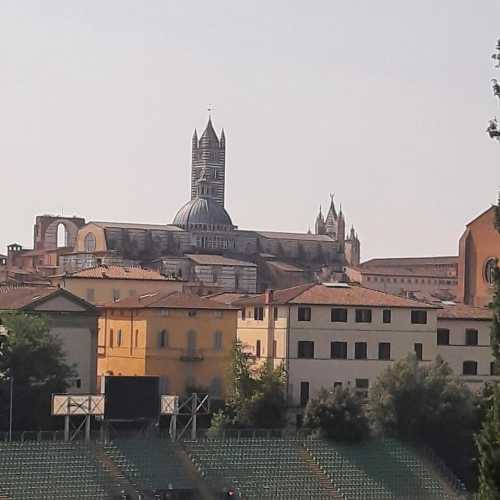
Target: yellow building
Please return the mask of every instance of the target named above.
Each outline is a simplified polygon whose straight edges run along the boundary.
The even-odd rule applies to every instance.
[[[231,349],[236,337],[237,309],[233,306],[179,292],[167,293],[156,292],[117,300],[103,307],[99,321],[98,360],[98,375],[159,376],[162,394],[184,394],[190,387],[204,388],[214,397],[224,397],[226,373],[229,366]]]
[[[150,292],[155,291],[162,293],[170,293],[176,291],[182,291],[185,283],[181,280],[169,278],[155,271],[138,267],[106,266],[102,265],[73,273],[55,276],[51,278],[52,285],[63,288],[95,305],[103,305],[115,300]]]

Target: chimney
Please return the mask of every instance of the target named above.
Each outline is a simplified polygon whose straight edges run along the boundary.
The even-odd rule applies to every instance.
[[[267,289],[265,292],[265,304],[268,305],[272,304],[273,300],[274,291],[271,289]]]

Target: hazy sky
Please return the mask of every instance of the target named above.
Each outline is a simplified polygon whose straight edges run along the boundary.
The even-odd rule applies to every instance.
[[[194,128],[204,129],[209,102],[214,104],[213,122],[217,130],[224,126],[227,139],[226,208],[239,228],[305,232],[314,222],[320,204],[327,205],[330,191],[342,205],[349,225],[354,223],[362,242],[362,257],[454,254],[465,223],[493,203],[500,185],[500,145],[488,139],[484,131],[489,118],[500,112],[491,92],[489,79],[496,76],[490,56],[500,33],[500,3],[496,0],[392,0],[258,1],[0,0],[0,252],[12,241],[31,247],[34,215],[47,213],[84,216],[87,220],[169,223],[189,195],[191,136]]]

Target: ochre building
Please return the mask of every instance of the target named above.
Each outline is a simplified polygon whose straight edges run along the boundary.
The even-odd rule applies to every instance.
[[[153,293],[121,299],[103,306],[99,320],[98,375],[159,376],[162,394],[182,395],[194,389],[207,392],[214,398],[223,398],[226,390],[225,383],[226,374],[230,361],[231,349],[236,338],[237,309],[233,306],[178,292],[171,293]]]

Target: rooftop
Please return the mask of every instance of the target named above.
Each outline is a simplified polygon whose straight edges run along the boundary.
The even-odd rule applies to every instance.
[[[151,230],[174,231],[183,231],[176,226],[165,224],[167,225],[151,224],[131,223],[113,222],[109,222],[89,221],[88,224],[93,224],[100,227],[104,229],[114,229],[112,228],[121,229]]]
[[[86,269],[67,275],[68,277],[73,278],[111,279],[145,280],[161,281],[172,280],[171,278],[168,278],[156,271],[139,267],[108,266],[104,265]]]
[[[218,302],[225,304],[231,305],[236,302],[244,298],[248,298],[254,294],[249,294],[233,292],[220,292],[204,296],[206,298]]]
[[[66,290],[60,288],[45,286],[37,286],[7,287],[0,287],[0,310],[13,310],[28,309],[39,302],[52,296],[65,296],[69,298],[73,301],[82,304],[85,308],[95,310],[94,306],[77,296]]]
[[[255,263],[233,259],[218,255],[200,254],[185,254],[188,258],[197,264],[202,265],[216,265],[227,266],[256,267]]]
[[[441,303],[442,309],[438,310],[438,319],[465,320],[476,320],[491,321],[492,317],[492,311],[486,307],[479,307],[462,304],[455,304],[447,303],[442,305]]]
[[[195,295],[179,292],[173,292],[169,293],[161,292],[152,292],[136,296],[123,298],[105,305],[102,307],[110,309],[148,309],[161,308],[180,309],[203,310],[232,310],[237,309],[231,305]]]
[[[293,240],[310,241],[318,241],[333,242],[332,238],[326,235],[319,235],[304,233],[288,233],[284,232],[262,231],[254,231],[259,235],[266,238],[275,239]]]
[[[424,265],[454,265],[458,263],[458,256],[434,256],[432,257],[407,257],[385,258],[375,258],[361,263],[359,267],[377,267],[381,268],[405,266]]]
[[[359,286],[332,286],[328,284],[321,284],[309,283],[285,289],[273,291],[272,304],[334,305],[351,306],[382,307],[411,308],[417,308],[436,309],[435,305],[421,302],[374,290]],[[236,303],[239,305],[256,304],[265,304],[265,294],[260,294],[253,297],[241,300]]]

